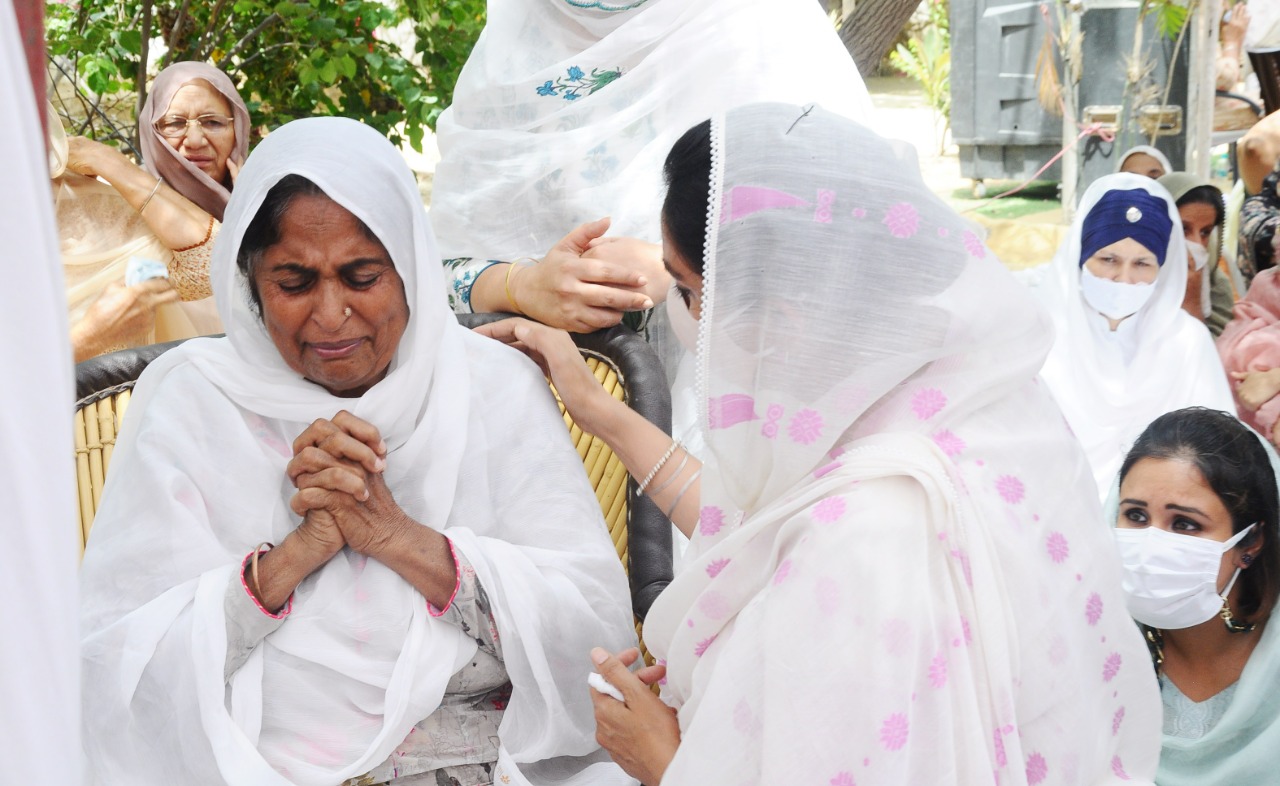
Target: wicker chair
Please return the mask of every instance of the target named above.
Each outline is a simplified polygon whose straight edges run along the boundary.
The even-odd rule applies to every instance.
[[[673,578],[671,524],[651,501],[636,492],[636,483],[603,441],[582,432],[566,413],[564,418],[596,494],[618,554],[628,574],[634,613],[642,621],[654,599]],[[116,436],[136,380],[151,361],[181,341],[114,352],[78,364],[75,420],[76,460],[82,553],[99,503]],[[607,391],[664,430],[670,432],[670,395],[660,361],[642,338],[620,327],[574,337],[588,364]],[[458,318],[467,328],[498,319],[502,315],[466,315]]]

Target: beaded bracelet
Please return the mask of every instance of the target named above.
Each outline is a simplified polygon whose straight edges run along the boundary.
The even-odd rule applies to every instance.
[[[689,460],[689,453],[685,450],[681,461],[675,469],[663,483],[656,487],[649,490],[648,494],[651,498],[655,498],[673,483],[682,473]]]
[[[674,453],[677,448],[680,444],[678,440],[673,439],[671,444],[644,479],[638,484],[638,492],[643,493],[652,480]]]

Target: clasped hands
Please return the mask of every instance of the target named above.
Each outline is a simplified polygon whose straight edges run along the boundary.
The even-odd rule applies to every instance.
[[[315,554],[327,560],[346,546],[363,555],[378,558],[392,548],[395,540],[413,524],[393,498],[382,475],[386,467],[387,447],[376,427],[344,410],[330,419],[316,419],[293,443],[294,456],[287,466],[287,475],[297,489],[290,502],[291,509],[304,519],[294,533]]]

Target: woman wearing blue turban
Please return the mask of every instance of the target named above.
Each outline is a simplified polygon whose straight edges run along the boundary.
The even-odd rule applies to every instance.
[[[1234,412],[1226,377],[1206,326],[1181,309],[1186,287],[1187,253],[1175,201],[1165,188],[1149,178],[1123,173],[1097,179],[1086,191],[1068,237],[1055,255],[1046,294],[1058,334],[1041,374],[1086,450],[1102,499],[1116,479],[1122,457],[1147,424],[1166,412],[1197,405]]]

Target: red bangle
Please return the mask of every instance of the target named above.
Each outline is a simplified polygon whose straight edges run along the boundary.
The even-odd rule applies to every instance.
[[[245,576],[245,572],[249,564],[250,559],[256,554],[264,553],[268,550],[255,549],[247,554],[243,560],[240,575],[241,584],[245,592],[262,613],[274,619],[283,619],[291,612],[293,593],[290,593],[285,605],[279,613],[273,613],[267,609],[248,586]]]
[[[459,591],[461,582],[461,571],[454,545],[451,539],[446,538],[455,567],[455,587],[449,599],[443,608],[437,610],[428,600],[427,603],[429,614],[434,617],[439,617],[446,613],[452,605]]]

